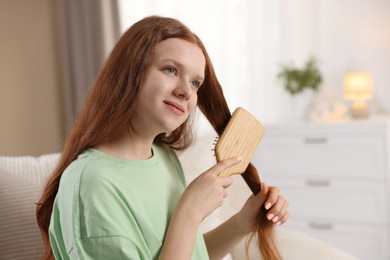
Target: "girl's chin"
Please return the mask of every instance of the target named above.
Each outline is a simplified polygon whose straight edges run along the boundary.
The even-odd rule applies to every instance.
[[[160,134],[168,134],[174,131],[178,128],[179,128],[180,125],[179,125],[175,127],[171,126],[169,126],[165,127],[163,131],[162,130]]]
[[[161,132],[168,133],[175,131],[178,128],[186,121],[184,119],[183,123],[181,119],[179,123],[179,120],[169,120],[171,121],[166,121],[160,126],[162,127]]]

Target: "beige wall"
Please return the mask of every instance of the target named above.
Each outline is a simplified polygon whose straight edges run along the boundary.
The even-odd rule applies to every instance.
[[[53,0],[0,0],[0,86],[1,90],[0,97],[0,155],[36,155],[60,151],[62,142],[63,130],[62,116],[60,100],[60,84],[57,42],[55,31],[56,26],[55,21]]]

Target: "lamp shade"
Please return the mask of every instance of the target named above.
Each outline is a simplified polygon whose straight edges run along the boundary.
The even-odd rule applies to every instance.
[[[371,73],[363,72],[351,72],[346,74],[345,73],[344,82],[344,98],[348,100],[361,100],[372,99],[373,97],[373,89],[372,78],[370,74]]]

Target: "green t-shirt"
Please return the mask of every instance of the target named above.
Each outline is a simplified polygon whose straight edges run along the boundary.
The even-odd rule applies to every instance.
[[[61,178],[59,189],[54,203],[49,230],[51,246],[56,259],[143,259],[148,260],[157,259],[160,252],[172,213],[186,185],[180,162],[174,152],[169,147],[153,145],[153,156],[146,160],[128,160],[115,158],[94,149],[89,149],[82,153],[64,172]],[[192,258],[198,260],[209,259],[202,235],[199,231]]]

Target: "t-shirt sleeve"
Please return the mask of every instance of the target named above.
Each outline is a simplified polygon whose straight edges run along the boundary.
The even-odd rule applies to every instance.
[[[123,237],[100,237],[96,238],[87,238],[78,240],[69,254],[70,259],[91,260],[103,260],[110,259],[114,260],[131,259],[137,260],[142,258],[137,249],[131,241]]]

